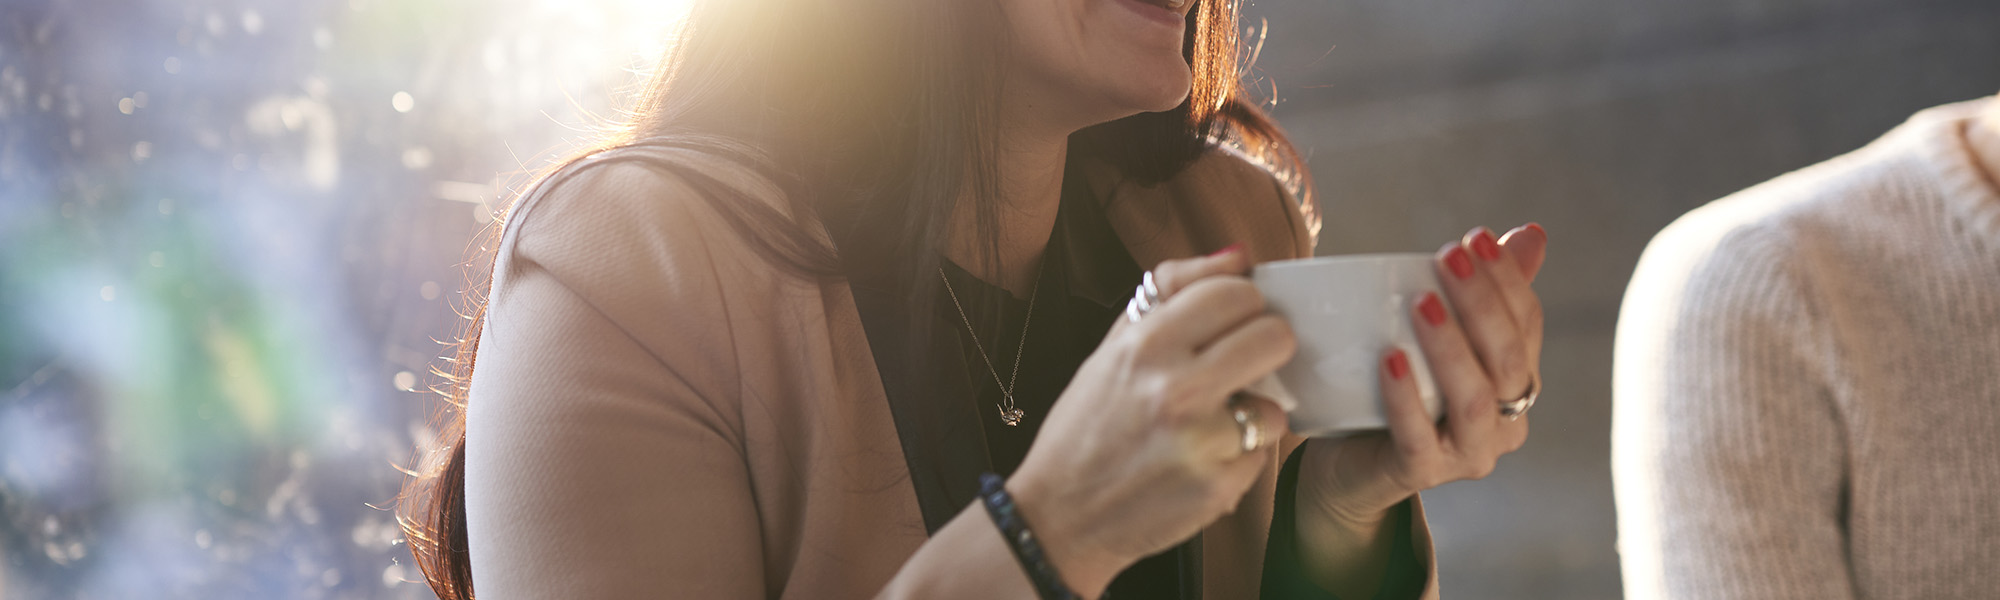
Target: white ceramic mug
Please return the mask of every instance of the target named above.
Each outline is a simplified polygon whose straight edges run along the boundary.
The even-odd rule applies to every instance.
[[[1442,292],[1430,254],[1404,253],[1324,257],[1272,262],[1255,266],[1252,277],[1271,311],[1289,320],[1299,342],[1297,355],[1276,373],[1246,390],[1272,398],[1288,411],[1291,430],[1302,436],[1332,436],[1387,427],[1379,384],[1378,368],[1389,347],[1400,347],[1406,354],[1425,407],[1434,418],[1441,414],[1440,400],[1422,351],[1414,338],[1412,308],[1424,292]]]

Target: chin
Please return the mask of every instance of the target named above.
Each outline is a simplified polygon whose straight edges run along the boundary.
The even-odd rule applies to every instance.
[[[1161,112],[1174,109],[1187,99],[1192,90],[1192,72],[1184,62],[1176,61],[1173,65],[1144,71],[1142,77],[1133,77],[1142,73],[1128,73],[1122,92],[1114,95],[1121,96],[1126,101],[1119,103],[1131,113],[1148,112]]]
[[[1159,92],[1152,96],[1152,101],[1146,106],[1142,108],[1142,112],[1161,112],[1175,109],[1188,99],[1192,87],[1190,78],[1181,79],[1158,88]]]
[[[1191,91],[1191,82],[1184,80],[1180,84],[1169,89],[1156,96],[1154,101],[1140,112],[1161,112],[1173,110],[1186,101]]]

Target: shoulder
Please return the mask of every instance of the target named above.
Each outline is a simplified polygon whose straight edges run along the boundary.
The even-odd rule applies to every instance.
[[[751,166],[735,160],[692,149],[661,147],[622,147],[579,159],[548,175],[509,212],[502,256],[525,256],[543,260],[580,261],[579,266],[601,265],[648,258],[688,258],[685,251],[694,249],[724,251],[723,244],[689,244],[698,240],[729,241],[727,219],[717,202],[735,200],[780,205],[778,189]]]
[[[1911,234],[1913,217],[1934,211],[1918,210],[1922,205],[1939,203],[1923,141],[1934,132],[1921,116],[1861,149],[1781,176],[1717,200],[1685,214],[1657,234],[1646,247],[1626,292],[1619,325],[1619,347],[1691,336],[1788,340],[1804,345],[1815,334],[1805,331],[1813,320],[1823,318],[1822,309],[1838,300],[1831,282],[1852,280],[1852,262],[1880,255],[1872,249],[1885,239]]]
[[[1184,185],[1191,184],[1212,184],[1242,187],[1270,187],[1273,191],[1286,196],[1291,193],[1281,184],[1274,169],[1232,146],[1216,143],[1169,182],[1180,182]]]
[[[1886,236],[1906,235],[1923,226],[1914,220],[1941,213],[1945,199],[1946,171],[1953,166],[1939,152],[1960,143],[1959,127],[1978,107],[1973,103],[1961,103],[1924,110],[1868,145],[1847,154],[1774,178],[1689,212],[1658,234],[1648,247],[1647,256],[1701,257],[1707,262],[1757,262],[1786,261],[1796,268],[1812,256],[1852,253],[1846,246],[1867,245]],[[1661,266],[1677,261],[1660,260]]]
[[[1206,211],[1223,219],[1242,218],[1250,230],[1260,232],[1256,237],[1289,242],[1289,248],[1274,247],[1268,252],[1258,253],[1268,259],[1309,257],[1313,254],[1319,229],[1315,214],[1273,168],[1231,146],[1215,145],[1169,183],[1187,187]],[[1252,239],[1251,244],[1257,244],[1262,239]]]
[[[1829,217],[1837,218],[1849,197],[1841,191],[1857,184],[1847,156],[1758,185],[1703,206],[1678,218],[1650,241],[1637,264],[1622,304],[1618,335],[1621,348],[1649,337],[1690,335],[1754,335],[1752,329],[1741,326],[1746,319],[1775,322],[1810,298],[1809,274],[1815,247],[1825,241],[1812,233]]]
[[[806,280],[790,275],[768,260],[731,212],[756,204],[762,211],[780,211],[784,203],[779,187],[743,161],[692,149],[639,147],[617,149],[582,159],[549,175],[509,213],[494,265],[492,302],[504,305],[511,290],[525,278],[547,277],[643,342],[686,334],[697,324],[720,325],[715,316],[760,310],[752,301],[774,302],[783,295],[769,293],[776,288],[796,288]]]
[[[1640,268],[1639,276],[1713,278],[1722,267],[1736,264],[1811,270],[1814,257],[1850,254],[1848,246],[1865,245],[1884,237],[1905,234],[1912,219],[1937,212],[1942,200],[1935,147],[1950,142],[1965,107],[1950,105],[1922,112],[1870,144],[1853,152],[1786,174],[1715,201],[1684,215],[1657,235],[1649,245]]]
[[[785,203],[781,189],[747,160],[694,147],[644,145],[621,147],[579,159],[548,175],[509,212],[499,254],[500,264],[527,260],[583,284],[615,286],[637,274],[674,278],[705,265],[749,263],[758,259],[754,244],[741,225],[741,214],[754,211],[783,215]]]
[[[1093,188],[1129,244],[1145,247],[1160,239],[1164,258],[1210,251],[1238,242],[1248,244],[1259,261],[1311,256],[1317,228],[1296,195],[1270,168],[1228,146],[1214,145],[1176,175],[1156,185],[1143,185],[1130,181],[1108,165],[1096,165],[1090,174]]]

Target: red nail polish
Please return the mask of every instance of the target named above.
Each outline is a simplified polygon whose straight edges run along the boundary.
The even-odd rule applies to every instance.
[[[1472,276],[1474,267],[1469,257],[1462,246],[1454,247],[1445,254],[1444,261],[1449,270],[1459,279],[1464,280]]]
[[[1244,248],[1244,243],[1238,242],[1212,253],[1207,256],[1211,258],[1220,256],[1240,251]]]
[[[1443,325],[1447,317],[1445,309],[1437,294],[1433,292],[1427,292],[1418,304],[1418,310],[1426,322],[1433,326]]]
[[[1389,355],[1385,360],[1385,366],[1392,380],[1401,380],[1408,374],[1409,368],[1408,360],[1406,354],[1400,349],[1392,349]]]
[[[1482,227],[1473,237],[1471,245],[1475,253],[1487,261],[1497,260],[1500,256],[1500,249],[1492,232],[1488,229]]]

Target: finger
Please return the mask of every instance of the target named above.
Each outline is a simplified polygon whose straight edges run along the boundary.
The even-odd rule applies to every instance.
[[[1272,461],[1269,456],[1271,450],[1268,444],[1263,450],[1245,453],[1240,452],[1223,464],[1217,481],[1220,490],[1227,494],[1226,501],[1217,516],[1234,514],[1252,486],[1258,482],[1263,472]]]
[[[1230,274],[1240,275],[1246,273],[1250,266],[1248,257],[1241,244],[1236,244],[1206,256],[1163,261],[1151,271],[1162,304],[1168,298],[1177,294],[1195,282],[1207,277]],[[1121,318],[1114,323],[1111,331],[1107,332],[1106,339],[1122,335],[1134,325],[1129,319]],[[1140,292],[1134,290],[1135,296]]]
[[[1239,499],[1257,480],[1267,466],[1273,462],[1272,456],[1285,425],[1285,414],[1281,407],[1267,399],[1247,394],[1236,395],[1237,407],[1251,411],[1258,425],[1260,437],[1259,444],[1253,449],[1247,452],[1242,449],[1242,429],[1236,426],[1233,415],[1229,419],[1233,456],[1224,464],[1223,485]]]
[[[1230,403],[1224,407],[1231,411],[1230,422],[1233,428],[1231,437],[1235,454],[1259,454],[1263,451],[1273,448],[1287,430],[1286,415],[1282,407],[1273,401],[1253,394],[1239,393],[1230,395]],[[1256,428],[1257,442],[1255,448],[1247,452],[1243,450],[1244,428],[1235,425],[1233,411],[1238,408],[1245,409],[1252,418]]]
[[[1441,250],[1435,266],[1444,289],[1457,313],[1457,321],[1480,360],[1480,364],[1491,382],[1500,389],[1509,391],[1525,389],[1529,378],[1525,342],[1504,297],[1491,277],[1479,268],[1478,259],[1462,243],[1450,243]]]
[[[1176,294],[1194,282],[1206,277],[1223,274],[1246,274],[1250,267],[1250,260],[1243,246],[1239,243],[1202,257],[1170,260],[1162,262],[1151,271],[1161,301]],[[1115,322],[1111,331],[1107,333],[1107,339],[1121,335],[1131,324],[1129,320],[1121,318]],[[1134,290],[1135,296],[1140,292]]]
[[[1548,239],[1547,232],[1538,223],[1528,223],[1511,231],[1501,238],[1499,242],[1505,254],[1513,258],[1525,278],[1530,281],[1536,278],[1545,261]]]
[[[1426,456],[1437,452],[1439,431],[1436,418],[1429,414],[1422,401],[1420,389],[1416,383],[1406,352],[1399,348],[1391,348],[1384,356],[1378,368],[1378,379],[1382,395],[1384,415],[1397,452],[1407,459]]]
[[[1517,261],[1508,258],[1490,229],[1482,226],[1467,233],[1461,242],[1471,250],[1479,271],[1490,277],[1521,331],[1525,333],[1540,331],[1537,316],[1540,311],[1539,300]],[[1529,340],[1533,346],[1534,340]]]
[[[1204,396],[1215,394],[1228,395],[1247,387],[1281,367],[1293,357],[1297,348],[1295,333],[1283,318],[1266,313],[1249,320],[1242,326],[1223,333],[1212,343],[1198,350],[1192,370],[1193,380],[1201,382],[1198,393]]]
[[[1529,416],[1523,412],[1517,419],[1505,420],[1501,430],[1501,435],[1504,451],[1510,453],[1518,450],[1523,447],[1529,436]]]
[[[1287,414],[1281,406],[1273,400],[1253,394],[1238,394],[1239,402],[1254,403],[1261,422],[1259,450],[1274,449],[1289,432]]]
[[[1446,409],[1444,442],[1461,451],[1488,447],[1499,419],[1497,401],[1493,386],[1456,321],[1447,312],[1441,299],[1434,293],[1425,293],[1414,308],[1415,332],[1439,392],[1444,396]]]
[[[1266,311],[1262,295],[1247,278],[1237,275],[1213,275],[1194,282],[1168,302],[1164,302],[1138,324],[1138,329],[1158,348],[1191,355],[1196,349],[1211,345],[1218,337]]]
[[[1190,416],[1180,429],[1195,455],[1208,458],[1211,465],[1227,465],[1246,453],[1243,446],[1245,428],[1237,424],[1234,413],[1239,408],[1244,409],[1256,425],[1259,442],[1256,449],[1268,449],[1282,433],[1285,412],[1272,401],[1249,394],[1226,394],[1217,402]]]
[[[1206,277],[1217,275],[1244,275],[1250,267],[1250,261],[1241,244],[1236,244],[1206,256],[1164,261],[1153,269],[1156,284],[1162,299],[1171,297],[1194,282]]]

